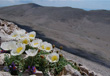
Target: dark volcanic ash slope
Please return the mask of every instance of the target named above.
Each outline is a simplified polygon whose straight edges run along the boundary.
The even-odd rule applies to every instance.
[[[36,30],[38,34],[37,36],[54,44],[57,44],[57,46],[62,45],[64,46],[64,50],[68,51],[69,52],[82,57],[98,63],[103,65],[107,67],[110,67],[110,45],[110,11],[104,10],[98,10],[86,11],[81,9],[66,7],[46,7],[31,3],[30,4],[26,4],[13,6],[5,7],[0,8],[0,18],[15,22],[18,24],[23,25],[25,25],[20,27],[22,27],[28,30],[28,31],[34,29],[32,30]]]

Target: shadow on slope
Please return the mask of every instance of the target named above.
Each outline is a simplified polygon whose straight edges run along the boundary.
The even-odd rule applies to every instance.
[[[109,65],[110,61],[107,61],[101,57],[98,56],[92,53],[88,52],[87,51],[76,48],[73,48],[65,46],[65,45],[58,42],[45,36],[42,32],[41,34],[41,31],[38,31],[34,30],[35,31],[37,32],[37,36],[35,37],[42,39],[44,41],[46,41],[52,44],[55,44],[58,49],[60,47],[58,46],[63,46],[63,50],[72,54],[74,54],[78,56],[89,60],[97,63],[102,65],[103,66],[108,67],[106,68],[110,68],[110,63]],[[17,26],[23,29],[24,29],[29,32],[32,31],[33,31],[33,29],[31,27],[23,25],[20,25],[16,23],[15,24],[19,25]]]

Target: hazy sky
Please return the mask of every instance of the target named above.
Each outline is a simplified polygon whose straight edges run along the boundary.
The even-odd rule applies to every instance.
[[[14,5],[28,3],[34,3],[45,6],[56,6],[57,7],[68,6],[76,8],[91,9],[105,9],[110,10],[110,0],[0,0],[0,7]]]

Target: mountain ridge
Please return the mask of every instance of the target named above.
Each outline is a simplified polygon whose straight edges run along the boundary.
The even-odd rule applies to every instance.
[[[61,18],[62,17],[61,21],[62,20],[68,19],[68,17],[71,18],[71,17],[75,19],[76,18],[80,19],[81,17],[85,18],[82,16],[86,16],[84,17],[91,20],[92,15],[93,16],[95,16],[97,17],[93,19],[92,21],[95,19],[95,21],[100,21],[101,19],[101,21],[106,23],[110,23],[107,18],[106,21],[101,18],[97,18],[100,17],[100,16],[104,18],[107,17],[109,17],[110,13],[110,11],[104,10],[96,10],[86,11],[82,9],[73,8],[69,7],[47,7],[38,5],[33,3],[29,3],[29,4],[13,5],[15,6],[4,7],[0,8],[1,11],[0,12],[2,14],[5,12],[9,12],[11,14],[15,14],[17,10],[17,14],[16,15],[22,14],[21,15],[21,17],[23,13],[26,13],[26,17],[28,15],[34,14],[33,15],[37,13],[38,16],[40,14],[49,15],[47,16],[51,15],[51,18],[54,14],[55,16],[56,14],[57,18]],[[27,12],[30,12],[30,14],[27,14]],[[18,12],[21,11],[23,12]]]
[[[69,8],[80,9],[86,11],[110,11],[110,10],[104,9],[93,9],[83,8],[85,9],[81,8],[77,8],[69,6],[63,6],[59,7],[53,6],[44,6],[34,3],[29,3],[25,4],[21,4],[8,6],[4,6],[0,7],[0,8],[9,7],[22,5],[34,5],[32,6],[36,5],[35,6],[45,7],[49,7],[62,8]]]

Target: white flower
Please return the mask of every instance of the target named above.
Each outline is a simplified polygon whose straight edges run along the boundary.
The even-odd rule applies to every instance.
[[[18,29],[20,30],[14,30],[13,33],[10,33],[12,34],[8,36],[12,39],[16,39],[16,40],[20,39],[21,36],[25,35],[26,31],[22,29]]]
[[[40,46],[41,51],[42,50],[46,50],[45,49],[47,42],[42,42]]]
[[[23,35],[27,32],[23,29],[21,29],[13,31],[19,35]]]
[[[20,34],[19,39],[23,39],[28,38],[27,34],[23,34],[25,35],[21,35]]]
[[[24,52],[25,48],[25,44],[20,43],[19,42],[11,52],[11,55],[15,56],[18,55],[22,54]]]
[[[18,39],[19,37],[19,35],[15,32],[13,32],[13,34],[12,32],[10,36],[9,34],[9,38],[12,39]]]
[[[36,32],[33,31],[27,34],[30,40],[31,39],[35,39],[36,35]]]
[[[49,43],[47,43],[45,47],[45,51],[48,52],[49,52],[53,49],[51,44]]]
[[[25,51],[28,56],[35,56],[38,52],[38,50],[33,49],[35,50],[30,49],[26,51]]]
[[[58,62],[59,60],[59,54],[58,54],[54,52],[52,53],[47,56],[47,60],[50,62]]]
[[[29,44],[30,40],[27,38],[22,39],[20,41],[21,43],[26,45]]]
[[[1,44],[1,48],[5,50],[11,50],[15,47],[16,43],[15,41],[10,41],[8,42],[2,42]]]
[[[39,48],[42,42],[42,40],[40,39],[36,39],[34,40],[29,44],[33,47],[38,47]]]
[[[44,51],[49,52],[53,49],[51,44],[47,42],[43,42],[40,47],[41,50],[46,50]]]

